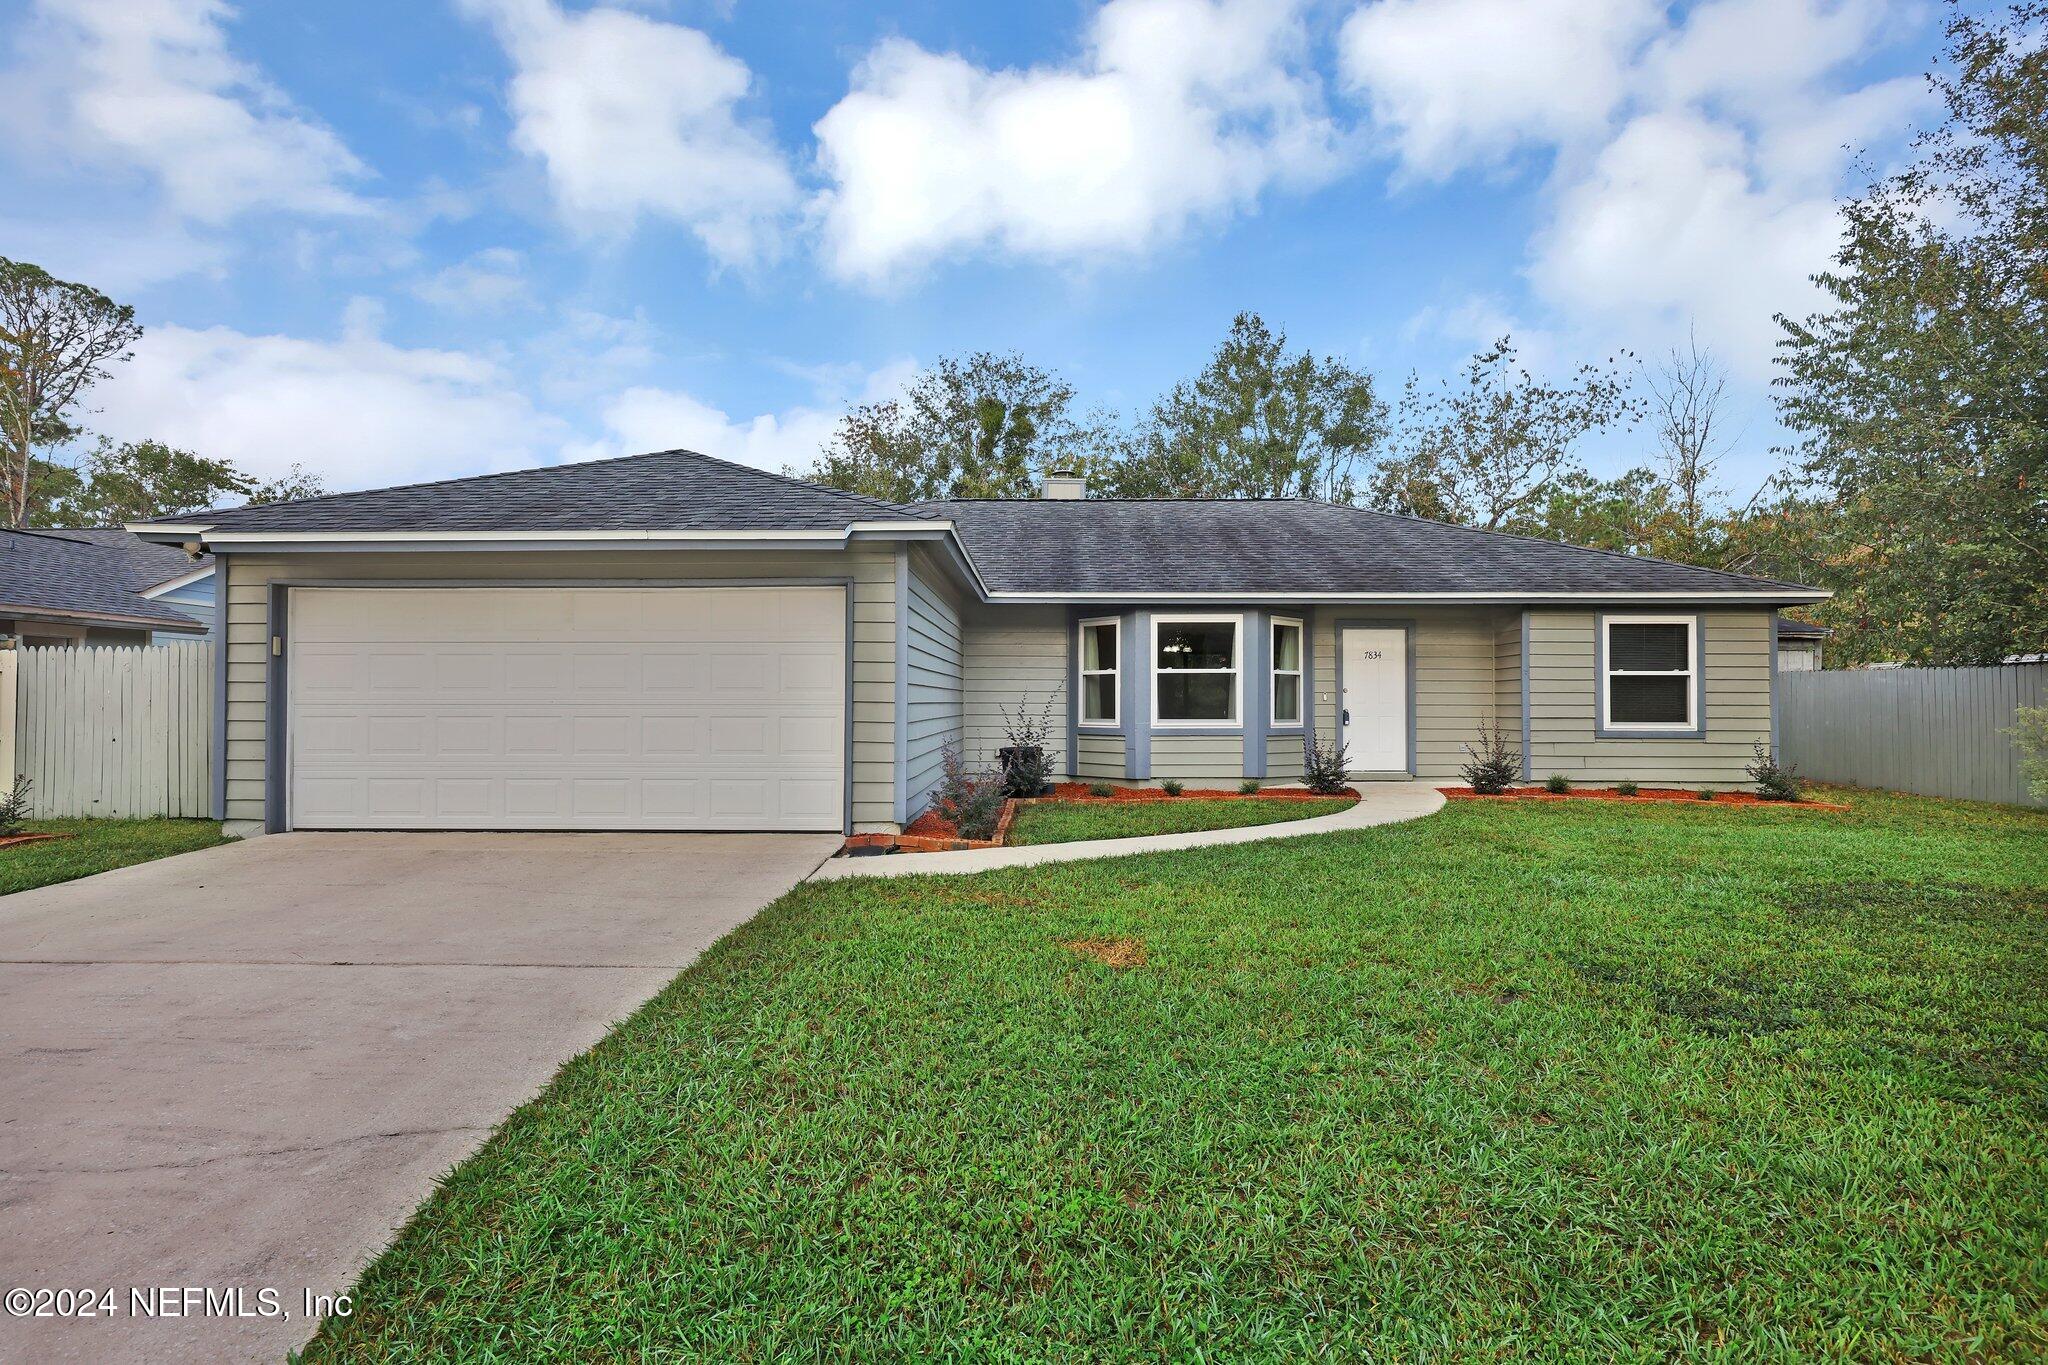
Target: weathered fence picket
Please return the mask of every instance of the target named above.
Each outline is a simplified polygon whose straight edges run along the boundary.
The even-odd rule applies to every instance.
[[[14,770],[32,780],[31,805],[36,816],[146,817],[160,815],[204,817],[212,814],[211,779],[215,649],[211,643],[183,642],[158,646],[37,647],[15,651]]]
[[[1785,757],[1811,778],[1939,796],[2019,804],[2043,804],[2031,796],[2020,770],[2020,757],[2008,733],[2016,708],[2048,705],[2048,664],[2032,663],[1989,667],[1872,669],[1780,673],[1778,679],[1780,742]]]

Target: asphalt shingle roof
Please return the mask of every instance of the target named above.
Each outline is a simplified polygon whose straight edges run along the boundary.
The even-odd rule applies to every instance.
[[[1292,499],[1210,501],[1087,499],[937,502],[918,505],[921,511],[951,519],[974,564],[992,591],[1053,594],[1070,592],[1193,593],[1367,593],[1670,592],[1807,591],[1798,585],[1327,503]]]
[[[170,605],[139,596],[142,591],[201,566],[175,547],[152,544],[119,529],[52,529],[0,531],[0,615],[8,608],[44,615],[95,617],[113,616],[196,628],[201,623]]]
[[[540,530],[839,530],[859,521],[923,519],[923,514],[881,500],[817,486],[681,449],[642,455],[332,495],[297,501],[164,518],[167,523],[202,525],[223,530],[300,532],[386,530],[449,531]]]

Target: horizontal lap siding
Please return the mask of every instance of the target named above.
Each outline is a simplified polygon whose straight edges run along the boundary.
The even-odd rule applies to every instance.
[[[1414,641],[1415,665],[1416,772],[1421,777],[1455,776],[1465,759],[1464,746],[1475,739],[1481,726],[1494,724],[1497,697],[1496,622],[1493,612],[1431,614],[1417,617]]]
[[[1054,773],[1071,773],[1066,746],[1068,699],[1065,683],[1068,659],[1065,610],[1057,607],[1011,607],[971,611],[962,624],[965,749],[970,764],[993,765],[996,751],[1005,745],[1006,711],[1013,715],[1021,704],[1034,721],[1050,701],[1050,738],[1047,746]]]
[[[1510,745],[1519,750],[1521,743],[1521,670],[1522,616],[1519,610],[1502,614],[1496,621],[1494,643],[1495,679],[1493,724],[1505,734]]]
[[[260,823],[264,820],[268,595],[272,580],[535,582],[720,580],[849,577],[853,579],[853,633],[848,645],[853,671],[853,820],[856,828],[894,829],[896,598],[895,555],[890,549],[860,549],[790,553],[693,551],[406,553],[233,556],[226,558],[220,612],[227,668],[226,799],[228,821]]]
[[[1244,741],[1242,735],[1212,736],[1169,735],[1155,733],[1151,738],[1151,776],[1155,779],[1208,780],[1227,779],[1234,782],[1244,777]]]
[[[951,597],[919,556],[911,558],[906,619],[907,736],[906,745],[907,818],[913,819],[924,810],[942,775],[944,747],[963,743],[962,633],[959,612]]]
[[[1556,772],[1578,781],[1608,783],[1625,779],[1664,784],[1726,788],[1749,785],[1746,769],[1757,741],[1769,742],[1771,709],[1770,614],[1762,612],[1704,611],[1703,661],[1706,685],[1705,738],[1596,738],[1597,687],[1595,644],[1597,613],[1534,611],[1530,623],[1530,773],[1538,779]]]
[[[1085,779],[1123,779],[1126,774],[1126,740],[1122,734],[1100,734],[1083,731],[1076,739],[1077,756],[1072,775]]]
[[[1269,733],[1266,742],[1266,776],[1270,781],[1300,780],[1304,774],[1304,741],[1301,732]]]

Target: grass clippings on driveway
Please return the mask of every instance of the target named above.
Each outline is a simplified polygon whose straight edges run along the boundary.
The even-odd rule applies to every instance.
[[[1224,800],[1185,799],[1138,802],[1101,801],[1097,802],[1047,801],[1019,805],[1006,842],[1010,846],[1136,837],[1277,823],[1330,814],[1354,804],[1352,797],[1319,799],[1289,798],[1259,798]]]
[[[0,896],[224,843],[218,821],[158,818],[154,819],[53,819],[24,821],[23,831],[61,833],[73,836],[0,849]]]
[[[947,878],[857,879],[805,885],[735,932],[517,1114],[451,1178],[358,1285],[354,1318],[327,1323],[311,1352],[319,1360],[553,1359],[1440,1360],[2041,1359],[2048,1335],[2048,817],[2016,810],[1856,793],[1844,817],[1665,806],[1455,803],[1432,818],[1357,832]],[[1075,943],[1142,943],[1144,965],[1105,966]]]

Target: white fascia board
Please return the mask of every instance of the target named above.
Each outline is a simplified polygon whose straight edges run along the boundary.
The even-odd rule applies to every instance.
[[[840,529],[798,530],[747,529],[681,530],[655,528],[584,530],[294,531],[224,529],[210,532],[195,528],[209,547],[231,548],[238,544],[382,544],[428,546],[477,542],[564,542],[632,544],[650,542],[698,542],[702,543],[788,541],[811,543],[846,542],[856,533],[897,533],[951,529],[951,523],[917,522],[862,522]]]
[[[217,566],[213,564],[207,564],[175,577],[166,580],[140,592],[140,596],[146,599],[152,599],[204,580],[214,574]]]
[[[1514,603],[1536,601],[1605,603],[1612,602],[1661,601],[1707,603],[1808,603],[1828,600],[1834,593],[1821,590],[1756,590],[1718,592],[1613,590],[1597,591],[1508,591],[1479,593],[1317,592],[1280,593],[1266,592],[1097,592],[1073,593],[998,592],[990,594],[990,601],[1024,603],[1090,602],[1169,603],[1204,602],[1275,602],[1280,603],[1325,602],[1368,604],[1402,602],[1459,604]]]

